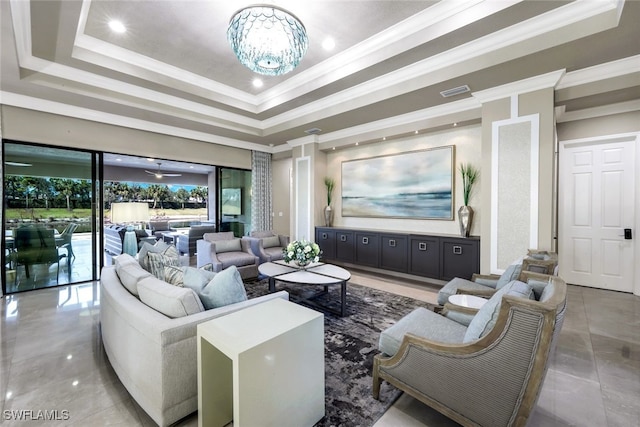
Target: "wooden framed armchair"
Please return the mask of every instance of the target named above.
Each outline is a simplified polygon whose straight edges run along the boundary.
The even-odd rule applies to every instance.
[[[497,292],[480,310],[470,325],[466,327],[426,309],[418,309],[381,334],[380,346],[382,353],[375,356],[373,370],[373,396],[378,399],[381,382],[384,380],[464,426],[524,426],[536,403],[547,370],[549,355],[553,350],[563,322],[566,305],[566,283],[555,275],[548,282],[539,298],[533,300],[510,294],[512,290]],[[478,330],[476,320],[483,310],[498,313],[493,326],[486,325],[477,339],[474,335]],[[394,344],[394,336],[401,340],[398,349]]]
[[[439,305],[446,305],[449,296],[459,293],[466,293],[488,298],[503,286],[513,280],[524,280],[524,272],[533,272],[541,274],[552,275],[557,273],[558,258],[556,253],[530,249],[526,256],[514,262],[506,269],[502,275],[489,275],[473,274],[472,279],[468,280],[460,278],[454,278],[442,287],[438,293],[437,301]]]

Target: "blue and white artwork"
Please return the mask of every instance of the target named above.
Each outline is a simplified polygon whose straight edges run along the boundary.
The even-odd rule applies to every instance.
[[[377,217],[438,219],[453,220],[452,199],[453,177],[453,146],[342,162],[342,216],[357,217]]]

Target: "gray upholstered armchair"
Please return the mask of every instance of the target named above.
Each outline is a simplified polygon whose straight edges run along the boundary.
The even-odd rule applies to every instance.
[[[258,271],[259,259],[252,251],[248,241],[235,237],[233,232],[206,233],[203,235],[203,239],[197,241],[196,247],[197,259],[197,266],[200,267],[211,263],[214,272],[219,272],[232,265],[236,266],[243,279],[254,278],[258,276]]]
[[[269,262],[283,259],[283,250],[289,243],[289,236],[279,235],[271,231],[254,231],[247,237],[242,237],[249,242],[252,250],[260,259],[260,263]]]
[[[447,303],[449,296],[459,293],[471,294],[488,298],[503,286],[513,280],[523,280],[523,272],[532,272],[550,275],[557,274],[558,257],[556,253],[529,249],[527,256],[516,261],[507,268],[502,275],[486,275],[474,274],[471,280],[459,278],[454,278],[442,287],[438,293],[437,301],[439,305],[443,305]]]
[[[373,370],[373,396],[378,399],[381,382],[386,381],[459,423],[466,426],[524,426],[536,402],[547,370],[549,355],[553,350],[563,322],[566,305],[566,285],[562,279],[554,276],[538,288],[522,282],[513,281],[496,292],[478,312],[468,327],[426,309],[418,308],[381,333],[379,347],[382,353],[375,356]]]

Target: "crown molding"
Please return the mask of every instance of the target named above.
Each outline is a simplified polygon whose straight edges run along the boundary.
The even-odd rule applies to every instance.
[[[567,73],[556,87],[558,90],[590,83],[634,73],[640,72],[640,55],[636,55],[631,57],[605,63]]]
[[[272,153],[272,147],[268,147],[256,143],[219,136],[206,133],[158,123],[104,112],[43,99],[4,91],[0,91],[1,104],[16,107],[53,114],[128,128],[195,140],[221,145],[250,150]]]
[[[634,100],[600,107],[597,107],[568,112],[563,110],[560,114],[557,114],[556,121],[558,123],[562,123],[595,118],[612,115],[640,111],[640,100]],[[558,107],[555,112],[559,112]]]
[[[291,147],[305,144],[311,142],[316,142],[324,146],[329,145],[345,145],[355,141],[376,137],[391,136],[405,132],[431,127],[435,124],[429,122],[438,119],[444,119],[447,123],[476,119],[481,117],[481,106],[474,98],[467,98],[462,100],[379,120],[329,133],[302,137],[287,142]],[[312,141],[310,137],[317,137]]]
[[[495,100],[509,98],[513,96],[548,88],[554,88],[565,73],[564,69],[541,75],[485,90],[472,93],[473,97],[483,104]]]

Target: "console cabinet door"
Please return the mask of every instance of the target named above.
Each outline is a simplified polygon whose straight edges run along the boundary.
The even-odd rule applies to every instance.
[[[355,251],[354,238],[353,232],[348,231],[336,230],[336,248],[335,259],[339,261],[353,263]]]
[[[442,256],[441,271],[441,280],[447,281],[457,277],[470,280],[474,273],[479,273],[480,264],[479,253],[479,240],[469,239],[441,238],[441,252]]]
[[[360,232],[356,232],[355,235],[356,255],[355,264],[377,268],[379,265],[379,253],[380,249],[379,238],[379,233]]]
[[[408,269],[408,235],[402,235],[380,234],[380,243],[381,247],[380,252],[380,268],[406,273]]]
[[[440,278],[440,242],[438,237],[422,236],[410,236],[409,274],[411,274],[438,279]]]
[[[321,260],[332,260],[336,259],[336,233],[334,229],[330,229],[316,228],[316,243],[319,245],[322,252],[321,256]]]

